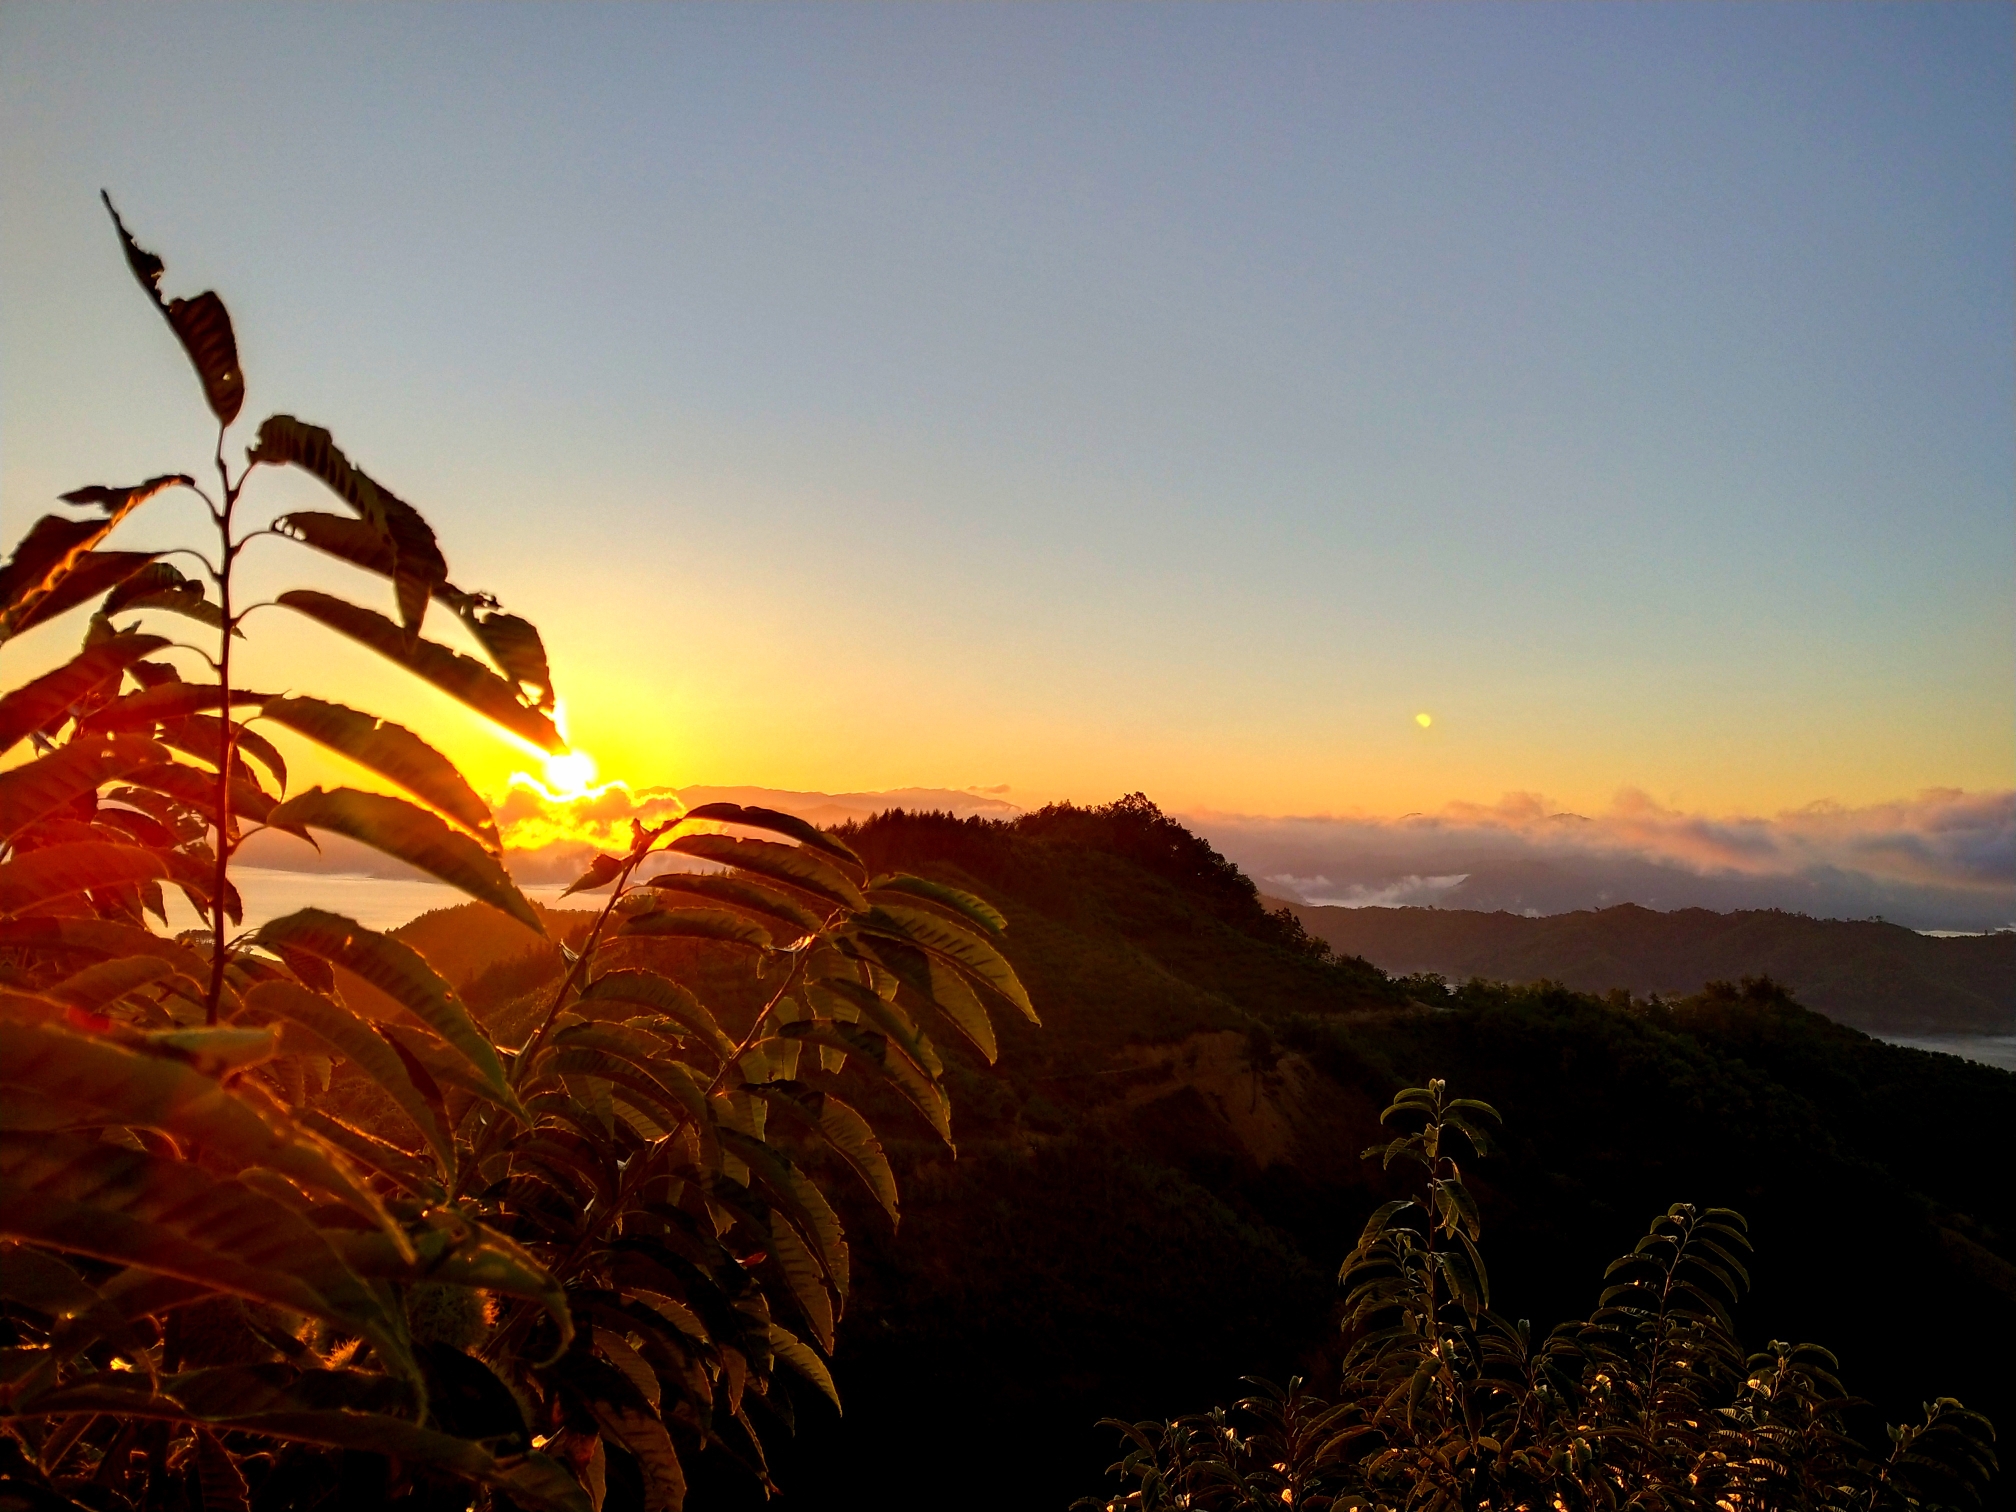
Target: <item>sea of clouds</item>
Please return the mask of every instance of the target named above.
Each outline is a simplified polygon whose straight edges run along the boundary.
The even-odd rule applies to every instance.
[[[1881,918],[1923,930],[1982,931],[2016,925],[2016,794],[1929,790],[1907,800],[1855,808],[1822,803],[1767,816],[1714,817],[1667,808],[1635,790],[1621,793],[1606,813],[1563,813],[1533,794],[1512,794],[1494,805],[1452,804],[1437,812],[1386,818],[1357,815],[1274,818],[1201,811],[1177,815],[1274,895],[1309,904],[1424,906],[1546,914],[1632,902],[1653,908],[1782,909],[1822,917]],[[496,809],[513,872],[525,886],[549,887],[577,877],[592,851],[625,849],[632,820],[652,825],[701,803],[727,801],[774,807],[827,826],[897,807],[1008,819],[1023,811],[996,789],[912,789],[842,794],[716,787],[630,789],[619,784],[562,804],[524,787],[512,789]],[[329,837],[318,854],[280,836],[261,836],[244,859],[254,866],[408,879],[414,874],[352,843]]]
[[[1305,903],[1353,906],[1423,906],[1545,914],[1631,902],[1654,908],[1783,909],[1822,917],[1883,918],[1918,929],[1972,931],[2016,924],[2016,792],[1974,793],[1940,789],[1900,801],[1854,808],[1822,803],[1767,816],[1714,817],[1667,808],[1638,791],[1621,792],[1608,811],[1593,816],[1560,812],[1533,794],[1512,794],[1496,805],[1453,804],[1435,813],[1390,819],[1361,816],[1269,817],[1199,813],[1184,818],[1271,893]]]

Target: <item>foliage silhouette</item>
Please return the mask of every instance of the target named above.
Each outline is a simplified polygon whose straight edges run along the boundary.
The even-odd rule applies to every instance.
[[[1124,1455],[1111,1469],[1125,1489],[1084,1512],[1232,1512],[1585,1508],[1852,1509],[1976,1508],[1997,1465],[1990,1422],[1947,1396],[1925,1405],[1921,1422],[1888,1429],[1888,1451],[1868,1449],[1849,1431],[1835,1357],[1816,1345],[1774,1342],[1749,1355],[1739,1345],[1731,1312],[1748,1288],[1749,1225],[1733,1210],[1677,1204],[1658,1217],[1635,1247],[1608,1267],[1596,1311],[1535,1341],[1530,1323],[1495,1312],[1480,1250],[1481,1220],[1454,1153],[1457,1137],[1483,1158],[1497,1110],[1434,1081],[1398,1093],[1381,1118],[1419,1124],[1365,1154],[1422,1167],[1419,1190],[1377,1208],[1339,1271],[1346,1345],[1335,1401],[1312,1395],[1297,1377],[1284,1389],[1254,1377],[1255,1393],[1227,1408],[1166,1422],[1118,1423]]]
[[[0,571],[0,641],[97,598],[78,656],[0,697],[0,747],[31,741],[31,758],[0,775],[0,1413],[0,1496],[39,1507],[298,1508],[366,1500],[432,1507],[677,1509],[696,1453],[731,1457],[768,1488],[764,1433],[793,1424],[796,1396],[838,1398],[827,1363],[851,1275],[833,1188],[857,1182],[894,1225],[897,1183],[858,1088],[887,1085],[948,1148],[951,1110],[934,1025],[993,1059],[996,1012],[1036,1020],[1027,991],[998,949],[1006,920],[963,890],[867,867],[847,844],[782,813],[717,803],[633,835],[626,853],[599,858],[576,888],[607,893],[532,1015],[500,1035],[416,949],[312,907],[246,931],[230,868],[258,830],[339,833],[432,874],[543,936],[548,924],[507,875],[492,818],[451,762],[413,731],[321,699],[252,692],[234,680],[233,653],[254,610],[236,596],[241,553],[261,539],[307,545],[390,584],[395,615],[305,589],[272,601],[377,651],[535,747],[561,752],[548,659],[535,629],[486,594],[459,590],[422,515],[350,462],[326,430],[275,415],[234,472],[224,447],[247,390],[228,313],[217,295],[164,299],[162,263],[112,217],[129,265],[188,353],[217,424],[214,488],[181,474],[65,495],[86,517],[44,516]],[[217,533],[212,551],[103,551],[112,527],[171,488],[198,494]],[[257,723],[310,739],[405,790],[407,798],[341,788],[289,794],[286,761]],[[243,529],[247,482],[279,465],[317,477],[356,517],[308,512]],[[668,952],[696,939],[733,956],[713,1004],[664,973]],[[432,605],[452,611],[492,665],[422,636]],[[639,880],[646,859],[672,850],[716,864],[711,876]],[[214,631],[216,652],[140,627],[165,613]],[[207,927],[168,936],[164,887],[184,893]],[[165,557],[196,555],[205,577],[187,580]]]

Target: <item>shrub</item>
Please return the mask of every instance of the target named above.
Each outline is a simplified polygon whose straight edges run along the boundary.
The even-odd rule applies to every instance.
[[[1339,1273],[1346,1347],[1335,1400],[1249,1377],[1257,1392],[1229,1407],[1169,1422],[1109,1423],[1125,1436],[1118,1494],[1079,1507],[1114,1512],[1241,1512],[1481,1509],[1757,1508],[1894,1509],[1976,1506],[1996,1465],[1991,1424],[1949,1397],[1927,1405],[1921,1423],[1888,1429],[1888,1452],[1871,1450],[1852,1434],[1834,1357],[1816,1345],[1774,1342],[1751,1354],[1739,1345],[1731,1312],[1747,1288],[1748,1224],[1733,1210],[1676,1205],[1658,1217],[1632,1251],[1610,1264],[1595,1312],[1536,1341],[1530,1323],[1493,1310],[1478,1213],[1454,1155],[1459,1141],[1484,1157],[1497,1112],[1436,1082],[1400,1092],[1381,1117],[1420,1125],[1365,1154],[1422,1167],[1420,1190],[1376,1209]]]
[[[225,444],[246,395],[230,318],[216,294],[165,300],[162,266],[113,215],[128,264],[191,358],[217,427],[214,487],[178,473],[65,495],[82,516],[44,516],[0,571],[0,641],[96,600],[78,655],[0,696],[0,755],[28,741],[30,756],[0,775],[0,1334],[0,1501],[36,1506],[296,1508],[388,1499],[433,1507],[678,1508],[694,1452],[739,1458],[767,1488],[762,1427],[793,1422],[793,1386],[837,1400],[827,1362],[848,1290],[848,1250],[828,1190],[858,1180],[894,1223],[897,1187],[876,1132],[846,1099],[859,1081],[888,1083],[949,1146],[949,1105],[928,1019],[994,1058],[993,1011],[1035,1013],[994,943],[1006,921],[977,896],[902,874],[873,874],[845,843],[783,813],[714,803],[635,835],[570,888],[607,897],[515,1034],[485,1026],[419,951],[314,907],[245,930],[231,864],[252,833],[339,833],[432,874],[544,936],[547,923],[510,880],[489,810],[448,760],[411,730],[318,698],[256,693],[233,678],[233,649],[256,610],[233,597],[242,552],[268,539],[323,552],[391,588],[392,615],[323,592],[284,591],[270,604],[367,646],[536,747],[561,752],[546,654],[536,630],[488,594],[459,590],[423,516],[350,462],[326,430],[274,415],[234,472]],[[216,530],[212,552],[103,550],[113,527],[171,489],[198,493]],[[289,795],[286,759],[261,726],[317,741],[408,795],[317,788]],[[257,471],[288,465],[320,479],[350,512],[300,511],[245,529],[245,489]],[[711,1005],[667,973],[667,961],[699,950],[725,989]],[[490,665],[422,635],[430,609],[458,619]],[[206,927],[168,936],[163,888],[184,893]],[[215,654],[152,629],[174,615],[215,633]],[[659,850],[714,867],[636,879]]]

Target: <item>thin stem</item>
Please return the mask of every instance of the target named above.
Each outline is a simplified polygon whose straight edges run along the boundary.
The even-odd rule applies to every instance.
[[[219,654],[214,662],[222,694],[215,804],[215,859],[211,905],[212,961],[206,1004],[206,1024],[215,1025],[218,1021],[227,965],[226,910],[229,882],[231,806],[230,782],[235,750],[234,724],[230,716],[231,665],[234,622],[231,596],[233,567],[237,549],[231,534],[231,522],[243,476],[235,487],[223,456],[224,427],[220,424],[214,461],[222,484],[222,506],[211,505],[220,540],[220,560],[212,575],[218,590],[220,611]]]

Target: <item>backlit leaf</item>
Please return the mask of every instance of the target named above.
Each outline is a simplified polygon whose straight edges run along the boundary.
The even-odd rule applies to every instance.
[[[446,579],[446,564],[433,531],[417,511],[351,464],[327,430],[306,424],[288,415],[275,415],[262,423],[256,444],[247,455],[251,461],[264,465],[293,464],[317,477],[381,535],[392,549],[394,585],[402,622],[409,632],[419,629],[434,588]]]
[[[164,637],[150,635],[120,635],[92,646],[60,667],[8,692],[0,701],[0,754],[24,737],[51,724],[83,696],[128,667],[169,643]]]
[[[854,883],[818,855],[802,847],[714,834],[680,835],[668,843],[668,849],[697,858],[748,871],[785,884],[831,906],[856,911],[867,911],[868,903]]]
[[[165,268],[160,257],[139,247],[124,226],[108,195],[100,194],[114,222],[133,275],[161,311],[185,349],[202,384],[209,406],[222,425],[230,425],[241,409],[245,387],[229,316],[219,296],[206,290],[192,299],[165,300],[158,287]]]
[[[0,838],[11,838],[35,822],[135,770],[166,758],[166,752],[156,743],[133,737],[98,738],[82,736],[32,761],[0,773]]]
[[[489,1040],[470,1017],[447,982],[414,950],[397,940],[338,915],[309,907],[266,923],[254,938],[261,946],[299,950],[346,969],[393,998],[464,1057],[494,1094],[515,1110],[516,1102],[504,1080],[502,1067]]]
[[[450,829],[438,816],[401,799],[347,788],[328,790],[316,787],[287,800],[273,809],[265,821],[277,827],[309,827],[342,834],[405,862],[510,915],[536,933],[545,935],[544,921],[518,889],[499,861],[473,840]]]
[[[275,602],[291,608],[374,649],[454,697],[472,709],[551,754],[563,754],[567,746],[549,717],[522,701],[512,685],[474,659],[432,641],[406,635],[396,624],[375,612],[312,590],[294,590],[280,594]]]
[[[16,855],[0,864],[0,914],[20,914],[37,905],[91,889],[108,888],[170,877],[169,863],[154,853],[137,847],[85,841],[50,846]]]
[[[685,820],[725,823],[783,834],[805,845],[822,851],[858,867],[861,859],[843,842],[798,817],[772,809],[718,801],[688,810]]]
[[[394,1100],[427,1140],[445,1170],[453,1171],[456,1163],[453,1147],[436,1117],[429,1099],[420,1093],[395,1051],[363,1020],[319,994],[279,980],[257,984],[244,996],[245,1008],[299,1025],[346,1059]]]
[[[627,916],[617,933],[626,936],[668,937],[704,939],[765,950],[771,947],[771,939],[767,931],[741,915],[720,909],[677,908],[656,910]]]
[[[456,821],[495,851],[501,845],[490,811],[449,759],[403,726],[336,704],[307,697],[267,699],[258,717],[282,724],[386,777]]]
[[[51,1134],[0,1134],[0,1233],[55,1249],[146,1269],[331,1321],[364,1333],[390,1365],[408,1361],[402,1329],[339,1259],[320,1233],[290,1208],[190,1162],[166,1159],[93,1139]]]

